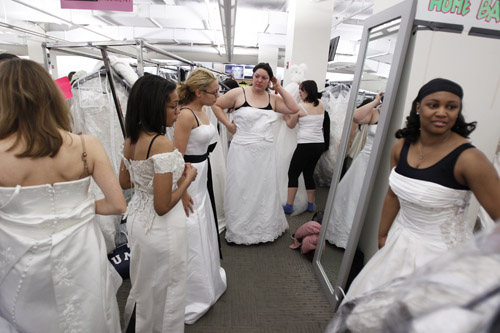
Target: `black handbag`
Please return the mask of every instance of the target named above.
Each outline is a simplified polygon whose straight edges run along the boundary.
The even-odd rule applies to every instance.
[[[130,249],[128,245],[128,239],[126,242],[119,245],[107,255],[110,262],[122,278],[123,279],[130,279]],[[120,235],[121,234],[125,235],[125,239],[127,240],[125,231],[120,231]]]

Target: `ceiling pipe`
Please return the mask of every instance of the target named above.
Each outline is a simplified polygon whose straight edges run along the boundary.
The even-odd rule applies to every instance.
[[[232,61],[234,45],[234,39],[235,23],[237,4],[237,0],[219,0],[219,9],[221,18],[222,28],[225,43],[227,58],[228,56],[228,62]]]
[[[0,22],[0,27],[1,27],[5,28],[24,33],[39,37],[41,38],[48,39],[60,42],[67,42],[69,41],[59,38],[55,37],[25,28],[2,22]]]
[[[367,6],[362,8],[354,13],[346,17],[345,17],[341,20],[335,23],[332,27],[332,29],[346,21],[352,18],[368,9],[369,9],[375,5],[371,4]]]
[[[12,0],[12,1],[22,5],[40,12],[44,14],[55,18],[67,23],[71,25],[88,31],[98,35],[102,36],[111,40],[113,40],[114,39],[110,37],[95,31],[86,27],[82,25],[76,24],[70,21],[53,14],[26,3],[22,1],[18,0]]]

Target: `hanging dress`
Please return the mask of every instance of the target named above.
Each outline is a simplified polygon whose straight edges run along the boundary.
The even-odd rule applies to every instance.
[[[227,288],[225,270],[220,266],[218,232],[211,200],[207,186],[208,174],[210,170],[208,156],[210,150],[215,146],[210,144],[212,139],[215,135],[216,129],[211,123],[206,125],[201,123],[193,111],[198,127],[191,130],[183,160],[191,163],[197,170],[197,177],[188,188],[188,192],[194,202],[193,207],[194,212],[190,212],[187,222],[188,246],[187,277],[186,305],[185,310],[185,323],[193,324],[211,308]]]
[[[186,288],[187,238],[186,229],[186,216],[180,200],[167,214],[159,217],[154,208],[153,185],[154,174],[172,173],[173,191],[184,170],[184,161],[180,152],[175,149],[173,152],[157,154],[150,157],[145,160],[133,160],[123,159],[129,172],[134,193],[128,205],[127,214],[127,227],[129,234],[129,245],[131,252],[130,271],[131,289],[125,308],[124,316],[125,320],[124,331],[126,330],[135,307],[135,332],[184,332],[184,315]]]
[[[264,108],[255,108],[248,104],[245,97],[245,103],[233,112],[234,122],[237,128],[230,145],[227,160],[227,173],[224,204],[226,219],[226,240],[239,244],[253,244],[274,241],[289,227],[280,202],[276,164],[276,156],[273,136],[272,123],[277,120],[277,114],[273,111],[270,103]]]
[[[345,249],[349,236],[357,206],[367,168],[369,163],[370,155],[377,127],[377,124],[368,125],[368,131],[365,144],[361,152],[356,157],[344,176],[339,183],[334,198],[334,204],[332,209],[327,227],[326,238],[330,243]]]
[[[400,209],[389,231],[385,245],[373,256],[352,283],[346,296],[346,300],[362,294],[398,277],[409,275],[428,262],[472,237],[472,227],[468,224],[466,219],[471,193],[468,187],[460,184],[455,180],[453,172],[456,161],[463,150],[474,147],[468,143],[461,145],[437,163],[430,167],[422,169],[412,168],[407,162],[409,144],[405,141],[397,167],[392,170],[389,179],[389,186],[399,199]]]

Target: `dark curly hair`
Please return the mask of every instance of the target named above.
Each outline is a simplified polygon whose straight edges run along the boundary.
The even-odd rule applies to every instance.
[[[413,102],[409,116],[406,119],[406,123],[404,128],[398,130],[395,134],[396,138],[403,138],[408,142],[413,143],[417,141],[420,135],[420,118],[417,112],[417,103],[421,102],[425,96],[438,91],[448,91],[460,97],[461,100],[459,114],[455,123],[451,130],[455,132],[463,137],[468,138],[470,134],[476,129],[477,122],[473,122],[467,123],[462,114],[462,100],[463,94],[462,89],[459,85],[452,81],[444,79],[435,79],[430,81],[421,88],[417,96]]]
[[[307,80],[300,83],[300,90],[301,90],[307,93],[307,96],[304,101],[306,102],[313,103],[314,106],[317,106],[319,103],[319,98],[321,98],[322,93],[318,92],[318,90],[316,82],[312,80]]]

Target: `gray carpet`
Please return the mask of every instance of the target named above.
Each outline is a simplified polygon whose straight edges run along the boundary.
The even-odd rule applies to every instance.
[[[225,233],[221,234],[223,259],[221,263],[227,273],[228,288],[215,305],[193,325],[186,325],[185,332],[222,333],[262,333],[266,332],[309,333],[323,332],[332,316],[333,312],[315,275],[310,261],[297,250],[287,248],[292,242],[291,236],[299,226],[311,219],[313,214],[307,212],[293,217],[287,216],[290,227],[288,231],[274,242],[249,246],[234,245],[230,247],[223,239]],[[127,280],[118,291],[118,299],[122,311],[131,284]],[[318,207],[324,207],[328,189],[319,188],[317,196]]]

